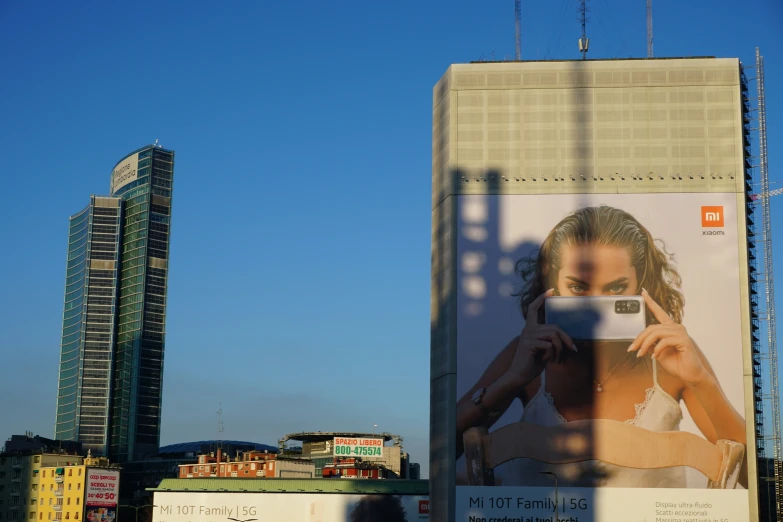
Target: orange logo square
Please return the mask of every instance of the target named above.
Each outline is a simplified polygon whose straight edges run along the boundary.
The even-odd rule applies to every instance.
[[[701,209],[702,227],[724,227],[724,215],[723,206],[702,206]]]

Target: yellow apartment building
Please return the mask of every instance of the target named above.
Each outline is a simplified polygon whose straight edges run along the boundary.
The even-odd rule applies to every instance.
[[[45,467],[54,467],[59,466],[81,464],[84,458],[80,456],[64,453],[48,453],[43,452],[26,455],[16,455],[5,458],[11,466],[10,473],[5,477],[7,483],[8,500],[4,511],[0,505],[0,519],[1,521],[5,510],[5,520],[15,521],[36,520],[38,515],[41,470]],[[0,479],[0,491],[4,490],[2,478]]]
[[[87,478],[90,469],[109,467],[109,460],[103,457],[95,458],[88,456],[81,462],[62,465],[41,467],[38,473],[39,477],[37,491],[31,493],[31,499],[37,499],[37,506],[31,506],[29,520],[48,521],[57,520],[80,521],[84,519]],[[37,497],[33,493],[37,493]]]

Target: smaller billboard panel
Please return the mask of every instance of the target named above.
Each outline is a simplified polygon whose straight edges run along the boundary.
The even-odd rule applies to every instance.
[[[87,507],[85,518],[86,522],[114,522],[116,519],[116,507],[102,507],[94,506],[92,507]]]
[[[382,458],[384,442],[383,438],[366,438],[344,437],[335,437],[333,441],[333,455],[336,457],[351,457],[374,458]]]
[[[273,493],[161,492],[154,493],[153,522],[224,522],[232,519],[240,522],[263,521],[312,522],[418,522],[429,520],[429,500],[427,496],[416,495],[312,493]]]
[[[85,504],[89,513],[91,507],[103,507],[116,508],[119,490],[119,471],[115,470],[97,469],[88,469],[87,483]],[[102,518],[100,522],[106,522]]]
[[[136,180],[138,176],[138,152],[128,157],[116,165],[112,173],[111,180],[111,188],[110,193],[113,194],[122,187]]]

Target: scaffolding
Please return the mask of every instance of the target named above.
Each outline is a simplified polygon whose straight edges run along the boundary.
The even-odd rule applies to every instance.
[[[781,445],[780,409],[778,387],[778,373],[772,245],[772,229],[770,211],[770,197],[775,194],[769,190],[767,155],[766,116],[763,57],[756,47],[755,75],[757,96],[755,108],[751,108],[746,77],[742,75],[742,92],[744,113],[744,137],[746,152],[746,182],[748,221],[748,240],[750,269],[753,370],[760,515],[766,520],[783,521],[780,505],[783,468]],[[755,166],[751,160],[750,150],[751,114],[756,111],[757,151]],[[756,235],[754,219],[754,207],[761,207],[761,236]],[[757,170],[758,195],[751,197],[749,187],[753,180],[752,170]]]

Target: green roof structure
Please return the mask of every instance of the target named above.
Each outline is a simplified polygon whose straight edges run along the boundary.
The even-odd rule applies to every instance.
[[[331,479],[315,478],[301,479],[279,478],[197,478],[186,479],[169,478],[162,480],[157,488],[148,488],[147,491],[173,492],[272,493],[325,493],[350,494],[429,495],[429,482],[425,480],[401,480]]]

